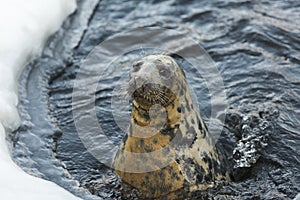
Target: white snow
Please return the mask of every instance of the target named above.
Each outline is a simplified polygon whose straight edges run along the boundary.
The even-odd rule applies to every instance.
[[[59,199],[67,200],[80,199],[53,183],[31,176],[22,171],[11,159],[9,149],[6,142],[5,137],[7,133],[18,128],[20,121],[18,112],[16,107],[18,102],[17,91],[17,80],[24,66],[41,52],[49,36],[59,29],[59,28],[68,15],[72,13],[76,8],[76,0],[0,0],[0,200],[16,200],[20,199],[31,200],[48,200]]]

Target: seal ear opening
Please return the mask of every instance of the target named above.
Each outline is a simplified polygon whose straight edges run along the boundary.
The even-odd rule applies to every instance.
[[[168,54],[168,57],[169,55],[172,59],[173,57],[174,63],[175,61],[178,66],[179,66],[179,68],[181,71],[185,79],[186,77],[185,72],[184,71],[181,66],[180,66],[178,62],[176,62],[178,60],[184,60],[184,58],[177,54],[173,53],[172,54]]]

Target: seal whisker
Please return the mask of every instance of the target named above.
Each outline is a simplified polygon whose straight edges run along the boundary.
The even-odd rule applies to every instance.
[[[163,103],[163,105],[166,105],[168,101],[167,97],[161,93],[160,92],[157,96],[157,99],[160,100],[161,103]]]

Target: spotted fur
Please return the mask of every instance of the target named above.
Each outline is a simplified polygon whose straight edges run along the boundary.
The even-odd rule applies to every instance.
[[[223,158],[212,144],[212,139],[200,115],[194,108],[184,73],[178,65],[171,57],[163,55],[150,55],[133,64],[132,70],[130,75],[129,92],[133,99],[131,120],[129,129],[126,137],[120,147],[114,161],[116,171],[124,181],[130,184],[139,190],[144,197],[151,197],[172,196],[174,192],[182,189],[188,192],[194,189],[204,190],[212,185],[215,180],[224,179],[229,180],[229,175],[223,162]],[[137,173],[131,171],[127,169],[136,169],[141,170]],[[155,156],[150,155],[155,151]],[[147,170],[151,167],[151,171]]]

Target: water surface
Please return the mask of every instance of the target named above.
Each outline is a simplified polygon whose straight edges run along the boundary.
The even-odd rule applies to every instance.
[[[224,84],[227,102],[227,110],[216,117],[216,121],[224,115],[226,119],[223,131],[218,142],[224,149],[234,171],[235,181],[228,183],[220,189],[201,194],[201,198],[230,199],[293,199],[299,191],[300,179],[300,133],[299,129],[300,117],[300,52],[300,3],[296,1],[185,1],[107,1],[80,1],[78,11],[68,19],[61,30],[51,39],[42,56],[28,66],[20,78],[20,112],[23,122],[22,126],[11,138],[14,145],[13,154],[15,161],[28,173],[53,181],[84,199],[119,199],[123,196],[132,199],[136,197],[136,191],[128,186],[124,186],[113,171],[94,157],[84,146],[75,128],[72,104],[73,87],[82,60],[101,42],[117,35],[124,35],[128,31],[140,27],[163,27],[182,33],[182,38],[189,37],[200,43],[213,59]],[[95,81],[97,85],[95,99],[97,119],[110,140],[118,146],[126,128],[126,117],[121,127],[115,122],[111,99],[116,93],[114,89],[125,82],[130,66],[134,59],[151,53],[154,49],[141,49],[124,55],[112,63],[113,68],[106,66],[99,66],[101,74],[111,70],[112,74],[103,80]],[[212,111],[211,97],[206,79],[184,60],[174,56],[186,72],[190,85],[195,93],[200,112],[207,123],[211,123]],[[122,116],[129,116],[131,107],[122,111]],[[80,71],[92,76],[98,76],[92,71]],[[178,38],[170,36],[168,41],[176,43]],[[221,126],[217,123],[211,127]]]

